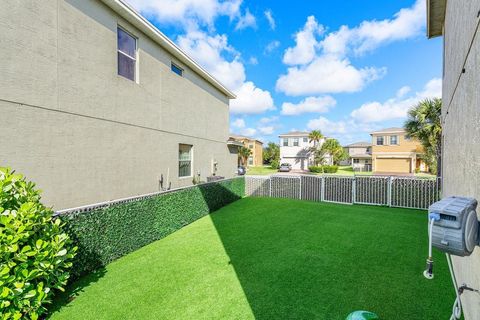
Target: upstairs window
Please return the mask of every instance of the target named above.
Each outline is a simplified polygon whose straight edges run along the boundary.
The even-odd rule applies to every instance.
[[[175,73],[180,76],[183,76],[183,69],[176,65],[177,64],[171,63],[171,71]]]
[[[391,136],[390,137],[390,144],[393,145],[398,145],[398,137],[397,135],[393,135]]]
[[[192,175],[192,146],[190,145],[180,144],[179,147],[179,177],[191,177]]]
[[[306,137],[304,137],[303,140],[304,143],[308,143],[308,138]]]
[[[359,159],[353,159],[353,163],[357,164],[360,163]]]
[[[137,51],[137,47],[136,38],[124,30],[119,27],[117,29],[117,38],[118,60],[118,75],[119,75],[135,82],[136,76],[136,69]]]
[[[293,141],[293,146],[299,146],[299,138],[294,138]]]
[[[253,149],[253,144],[249,144],[249,149]]]
[[[283,146],[288,146],[288,138],[284,138],[283,141]]]
[[[382,136],[377,136],[376,139],[376,144],[379,145],[383,145],[384,143],[384,137]]]

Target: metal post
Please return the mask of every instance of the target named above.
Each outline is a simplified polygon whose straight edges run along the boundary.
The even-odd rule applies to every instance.
[[[388,179],[387,197],[387,204],[390,208],[392,205],[392,183],[393,178],[391,175]]]
[[[325,182],[324,180],[325,178],[322,174],[321,181],[321,201],[323,202],[325,198]]]
[[[302,176],[300,176],[299,179],[299,190],[300,188],[299,193],[299,199],[302,200]]]
[[[356,180],[355,175],[352,180],[352,204],[356,203]]]
[[[272,178],[271,176],[267,179],[269,179],[269,197],[272,197]]]

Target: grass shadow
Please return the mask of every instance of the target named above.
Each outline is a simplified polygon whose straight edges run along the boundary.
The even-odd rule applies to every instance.
[[[264,198],[247,198],[211,215],[211,218],[238,277],[255,319],[345,319],[349,313],[355,310],[370,310],[380,315],[381,319],[438,319],[448,315],[449,305],[445,302],[445,298],[453,300],[454,296],[450,286],[446,264],[440,253],[436,253],[438,278],[433,281],[426,281],[422,275],[427,245],[425,233],[426,216],[418,211],[367,206],[348,206],[292,200]]]

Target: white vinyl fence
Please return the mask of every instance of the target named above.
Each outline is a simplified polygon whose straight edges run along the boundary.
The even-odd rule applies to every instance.
[[[410,177],[382,176],[341,176],[325,175],[321,176],[309,175],[274,175],[270,176],[246,176],[246,196],[259,196],[331,202],[349,204],[362,204],[421,209],[426,209],[433,203],[440,200],[440,179],[430,179]]]

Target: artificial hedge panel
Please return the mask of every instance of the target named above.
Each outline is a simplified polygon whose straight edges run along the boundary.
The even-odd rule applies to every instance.
[[[75,278],[100,268],[116,259],[164,237],[208,214],[244,196],[245,188],[245,181],[243,177],[230,180],[220,181],[215,183],[203,184],[131,202],[111,205],[111,206],[90,212],[65,214],[60,217],[66,224],[65,229],[78,247],[78,251],[73,264],[72,273]]]

